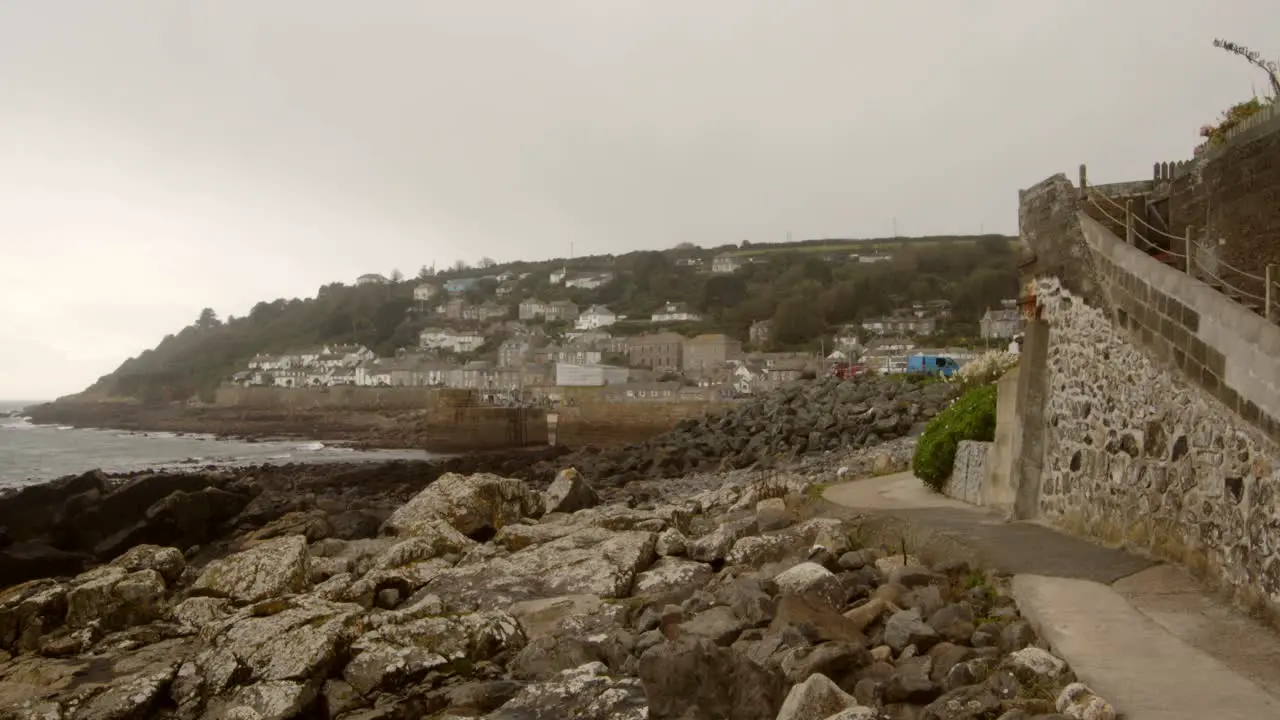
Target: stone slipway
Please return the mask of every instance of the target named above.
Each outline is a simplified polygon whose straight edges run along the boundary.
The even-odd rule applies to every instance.
[[[942,535],[966,548],[994,570],[1014,575],[1011,588],[1020,608],[1050,644],[1096,692],[1112,701],[1128,720],[1250,719],[1280,718],[1280,634],[1204,593],[1184,570],[1068,536],[1035,522],[1006,522],[1000,514],[934,494],[908,472],[835,485],[825,490],[824,499],[848,508],[897,518],[932,535]]]

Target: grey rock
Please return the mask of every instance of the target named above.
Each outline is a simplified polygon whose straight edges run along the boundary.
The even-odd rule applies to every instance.
[[[559,676],[525,687],[507,702],[486,716],[487,720],[550,720],[554,718],[573,718],[577,720],[643,720],[647,717],[656,717],[646,711],[646,697],[640,682],[634,679],[615,679],[610,677],[603,663],[595,662],[562,672]]]
[[[269,540],[248,550],[209,563],[189,591],[194,594],[228,598],[239,603],[250,603],[265,599],[304,591],[309,581],[309,558],[305,536],[295,535]]]
[[[844,605],[844,586],[836,576],[821,565],[810,562],[804,562],[780,573],[774,579],[780,594],[804,597],[835,610],[841,610]]]
[[[554,480],[542,494],[545,512],[550,513],[556,512],[571,513],[596,506],[600,502],[597,493],[576,468],[567,468],[559,472]]]
[[[970,639],[975,631],[972,608],[965,602],[951,604],[942,608],[929,617],[928,625],[946,639],[956,643],[963,643]]]
[[[407,536],[416,534],[420,526],[434,520],[443,520],[468,537],[495,533],[502,527],[516,522],[525,517],[536,517],[542,513],[542,499],[534,493],[521,481],[484,473],[469,475],[445,473],[395,511],[382,526],[383,534]]]
[[[931,679],[932,660],[927,657],[912,657],[905,661],[900,661],[895,672],[886,685],[885,692],[885,701],[891,703],[905,703],[922,704],[930,702],[935,699],[942,693],[942,689]]]
[[[775,720],[784,698],[784,685],[779,672],[767,670],[739,653],[706,640],[682,640],[658,645],[648,650],[640,657],[639,674],[649,705],[649,720]]]
[[[667,528],[657,535],[655,550],[658,555],[663,557],[683,555],[686,551],[687,541],[685,537],[680,531],[675,528]]]
[[[947,692],[926,706],[921,716],[922,720],[974,720],[981,718],[993,717],[1003,708],[1000,699],[988,689],[981,686],[974,685],[957,688]]]
[[[696,638],[704,638],[723,646],[731,645],[748,625],[743,619],[737,616],[731,608],[724,606],[716,606],[697,614],[679,625],[680,637],[688,636]]]
[[[941,685],[948,692],[964,687],[981,683],[990,675],[992,664],[991,660],[986,658],[975,658],[957,663],[947,671]]]
[[[808,720],[814,718],[825,718],[856,705],[855,698],[842,690],[832,680],[821,674],[813,674],[802,682],[792,687],[777,715],[775,720]]]
[[[930,626],[923,621],[918,611],[914,610],[904,610],[893,614],[885,623],[884,642],[899,653],[909,645],[915,645],[919,649],[926,650],[941,640],[940,635]]]
[[[636,575],[631,594],[638,597],[666,598],[676,601],[681,601],[708,583],[715,574],[710,566],[703,563],[672,557],[662,557],[647,570]]]
[[[566,670],[571,670],[590,663],[602,661],[598,648],[585,640],[570,637],[545,635],[530,641],[520,650],[509,664],[508,669],[512,677],[521,680],[535,680],[540,681],[554,679]]]
[[[754,518],[720,524],[712,533],[687,541],[686,552],[690,558],[703,562],[713,562],[725,558],[737,540],[757,532]]]
[[[1034,644],[1036,639],[1034,630],[1026,620],[1019,620],[1010,623],[1003,628],[1000,635],[999,646],[1002,652],[1011,653]]]
[[[858,679],[858,672],[872,663],[871,654],[864,646],[846,642],[826,642],[810,647],[800,648],[788,656],[781,666],[790,682],[799,682],[814,674],[820,674],[832,679],[838,686],[848,691],[852,690]]]
[[[914,565],[900,565],[892,569],[889,573],[889,581],[900,584],[910,589],[930,584],[942,584],[947,582],[946,576],[935,572],[925,567]]]

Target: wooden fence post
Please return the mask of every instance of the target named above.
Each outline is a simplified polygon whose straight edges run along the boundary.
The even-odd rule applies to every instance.
[[[1270,322],[1274,322],[1276,315],[1275,308],[1276,294],[1274,289],[1277,281],[1277,277],[1280,273],[1277,273],[1277,265],[1268,263],[1266,267],[1265,276],[1265,287],[1264,298],[1265,306],[1264,317]]]
[[[1079,167],[1079,186],[1082,191],[1087,188],[1087,174],[1086,165],[1082,163]]]
[[[1191,277],[1195,278],[1193,254],[1193,246],[1192,248],[1193,239],[1192,226],[1188,225],[1185,230],[1184,253],[1185,251],[1186,273]]]
[[[1132,207],[1133,203],[1132,199],[1126,200],[1125,215],[1125,221],[1126,243],[1131,246],[1135,246],[1135,232],[1134,217]]]

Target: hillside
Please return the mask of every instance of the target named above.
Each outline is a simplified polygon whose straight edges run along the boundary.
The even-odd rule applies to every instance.
[[[208,309],[191,325],[163,339],[155,348],[127,361],[81,394],[86,399],[126,398],[152,402],[204,396],[254,356],[331,343],[358,343],[385,357],[417,343],[420,329],[441,321],[413,298],[414,288],[425,281],[437,284],[456,278],[516,274],[499,297],[497,280],[482,280],[463,294],[469,302],[489,301],[510,307],[512,318],[521,299],[571,300],[584,309],[598,303],[629,319],[609,328],[616,334],[640,333],[652,328],[644,319],[668,302],[683,303],[703,316],[700,322],[663,327],[683,333],[722,332],[746,342],[752,322],[772,319],[775,331],[767,349],[815,349],[841,325],[881,315],[908,302],[944,299],[951,302],[953,317],[943,331],[952,341],[976,334],[978,317],[1017,292],[1014,239],[1004,235],[866,240],[813,240],[793,243],[747,244],[708,249],[684,245],[671,250],[487,265],[484,269],[460,267],[437,273],[425,268],[416,277],[366,285],[331,284],[320,288],[315,298],[259,302],[247,316],[220,320]],[[571,272],[611,272],[614,280],[594,289],[552,285],[549,272],[564,267]],[[714,256],[731,254],[743,265],[733,273],[709,273]],[[860,262],[852,253],[889,256],[882,262]]]

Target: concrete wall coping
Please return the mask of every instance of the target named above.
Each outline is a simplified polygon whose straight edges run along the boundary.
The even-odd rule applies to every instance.
[[[1143,252],[1123,242],[1100,223],[1083,213],[1077,213],[1084,236],[1091,248],[1132,274],[1141,278],[1157,290],[1196,310],[1200,317],[1197,338],[1223,353],[1226,359],[1226,372],[1222,379],[1241,394],[1249,397],[1274,417],[1280,416],[1280,327],[1233,301],[1213,288],[1181,271],[1158,262]]]

